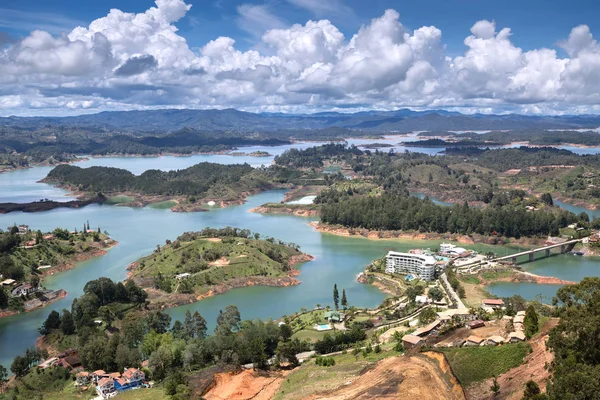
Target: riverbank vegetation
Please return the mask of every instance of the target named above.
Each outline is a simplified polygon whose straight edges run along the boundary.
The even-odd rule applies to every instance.
[[[130,279],[145,288],[149,288],[153,307],[158,308],[174,306],[224,292],[232,288],[253,285],[288,286],[300,283],[292,277],[298,273],[294,266],[300,262],[309,261],[311,257],[300,252],[298,246],[292,243],[284,243],[271,238],[264,238],[247,230],[235,228],[213,229],[208,228],[199,232],[187,232],[180,236],[176,240],[156,249],[151,255],[142,258],[130,266]]]
[[[83,224],[82,229],[71,232],[65,229],[57,228],[53,231],[44,233],[40,231],[29,230],[27,226],[13,226],[6,232],[0,230],[0,275],[2,283],[0,287],[0,316],[22,311],[29,311],[43,306],[64,297],[64,291],[55,291],[45,290],[43,286],[43,279],[44,275],[56,273],[74,267],[76,262],[104,254],[105,250],[117,244],[106,233],[102,233],[99,228],[92,230],[87,222]]]

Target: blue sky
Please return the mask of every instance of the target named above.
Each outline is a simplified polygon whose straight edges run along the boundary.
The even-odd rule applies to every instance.
[[[116,0],[94,1],[68,0],[3,0],[0,5],[0,115],[45,115],[85,113],[117,109],[139,109],[169,107],[214,108],[232,107],[252,111],[311,112],[330,110],[352,110],[409,108],[418,109],[440,108],[464,112],[546,114],[600,113],[600,46],[594,36],[600,29],[600,1],[587,0],[265,0]]]
[[[518,46],[526,50],[542,47],[554,47],[556,42],[566,37],[574,26],[586,23],[594,32],[600,24],[600,1],[590,0],[501,0],[497,1],[477,0],[349,0],[345,3],[352,13],[324,13],[318,16],[311,12],[282,0],[263,1],[217,0],[191,1],[193,5],[187,16],[176,24],[191,46],[201,46],[218,36],[228,36],[237,40],[240,47],[251,47],[256,40],[252,35],[240,28],[238,6],[245,4],[262,4],[267,6],[271,12],[285,23],[304,23],[309,19],[328,18],[347,36],[352,35],[360,26],[381,15],[385,9],[391,8],[399,11],[402,23],[408,28],[413,29],[432,24],[443,31],[443,40],[452,56],[464,51],[463,39],[469,34],[470,25],[481,19],[495,20],[499,27],[511,27],[513,34],[512,40]],[[88,23],[105,15],[110,8],[117,8],[127,12],[141,13],[155,4],[151,0],[114,0],[92,1],[68,0],[3,0],[0,9],[17,13],[9,15],[0,11],[0,30],[15,36],[26,36],[33,27],[53,26],[52,34],[71,29],[77,25]]]

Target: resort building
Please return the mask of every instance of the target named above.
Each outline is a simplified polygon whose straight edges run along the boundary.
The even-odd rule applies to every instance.
[[[444,243],[440,244],[440,253],[445,254],[451,256],[457,256],[468,255],[470,252],[464,248],[456,246],[452,244],[447,243]]]
[[[423,342],[422,338],[418,336],[410,335],[406,335],[402,337],[402,339],[403,345],[405,349],[409,349],[422,344]]]
[[[464,344],[464,346],[480,346],[485,339],[475,335],[470,335],[466,340]]]
[[[424,280],[430,281],[435,279],[436,265],[436,260],[433,256],[405,253],[390,251],[386,257],[386,273],[390,273],[411,274],[419,277]]]

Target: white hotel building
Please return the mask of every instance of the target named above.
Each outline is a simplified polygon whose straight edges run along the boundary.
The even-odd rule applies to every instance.
[[[392,273],[411,274],[424,280],[430,281],[435,279],[436,260],[433,256],[416,254],[405,253],[390,251],[386,257],[386,273]]]

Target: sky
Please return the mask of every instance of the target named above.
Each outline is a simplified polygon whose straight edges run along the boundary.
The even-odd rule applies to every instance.
[[[423,109],[445,109],[467,113],[600,114],[600,47],[593,34],[600,31],[600,2],[591,0],[265,0],[106,0],[100,1],[60,0],[1,0],[0,5],[0,115],[72,115],[112,110],[171,108],[233,108],[256,112],[308,113],[326,111],[354,112],[366,110]]]

